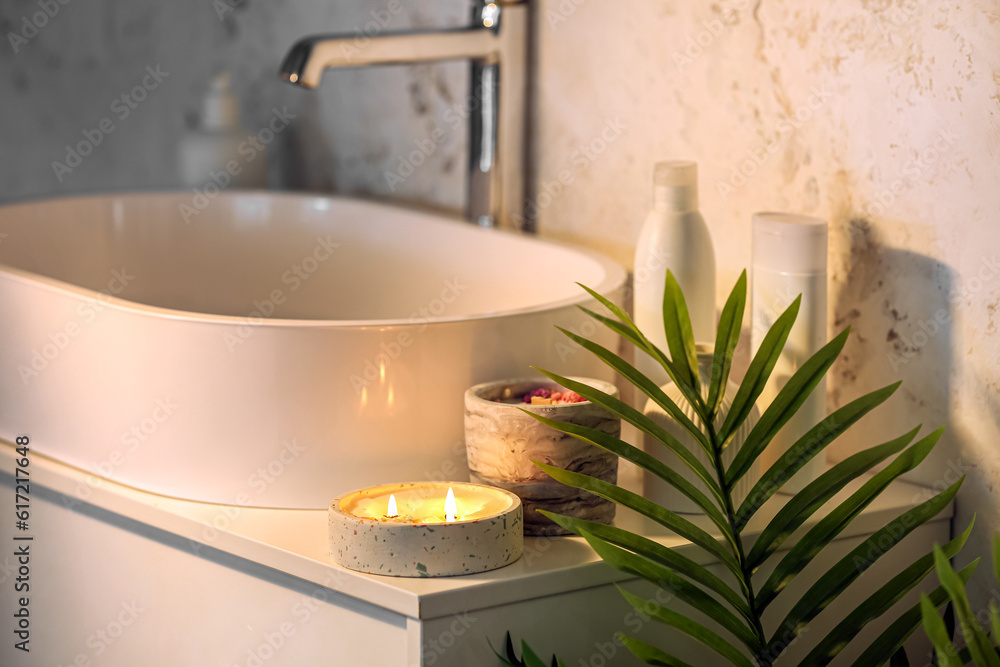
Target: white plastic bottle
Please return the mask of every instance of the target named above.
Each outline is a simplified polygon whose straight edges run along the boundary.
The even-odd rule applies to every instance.
[[[656,163],[654,171],[653,204],[642,229],[637,243],[634,267],[634,321],[643,333],[660,349],[667,351],[663,322],[663,298],[665,278],[668,269],[672,272],[683,292],[690,315],[696,343],[714,343],[716,331],[715,304],[715,285],[716,273],[714,249],[708,228],[698,209],[697,182],[697,164],[689,161],[667,161]],[[659,364],[646,354],[636,351],[636,366],[659,386],[667,382],[668,377]]]
[[[696,514],[705,513],[700,507],[674,487],[646,470],[643,475],[643,496],[666,508],[679,513]],[[643,413],[670,433],[700,461],[711,473],[714,469],[706,453],[686,429],[651,399],[646,402]],[[704,493],[710,495],[706,486],[676,454],[653,437],[643,433],[643,450],[665,464]],[[752,406],[750,413],[722,455],[723,463],[727,468],[732,462],[760,417],[757,406]],[[712,347],[699,345],[697,351],[700,378],[702,383],[703,397],[707,397],[714,356]],[[733,489],[734,500],[737,504],[743,501],[760,477],[760,467],[758,458]],[[670,381],[661,387],[665,394],[679,406],[684,414],[696,424],[700,424],[699,419],[676,385]],[[739,388],[738,384],[730,377],[715,425],[718,429],[723,424]]]
[[[801,294],[802,298],[797,317],[781,354],[759,400],[762,413],[798,368],[827,342],[827,264],[828,224],[823,219],[784,213],[756,213],[753,217],[751,313],[751,344],[754,355],[767,332],[781,313]],[[820,382],[797,412],[777,434],[760,458],[764,470],[778,460],[791,445],[826,416],[826,388],[825,379]],[[822,473],[826,465],[825,450],[815,457],[782,487],[782,492],[795,493]]]
[[[189,131],[182,136],[178,146],[178,161],[181,185],[202,190],[213,184],[221,190],[227,188],[262,189],[266,187],[266,150],[259,141],[248,141],[253,133],[241,128],[238,101],[230,87],[229,73],[223,72],[214,78],[202,103],[198,127]]]

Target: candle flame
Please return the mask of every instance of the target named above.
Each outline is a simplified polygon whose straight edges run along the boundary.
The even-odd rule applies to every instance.
[[[457,517],[457,506],[454,494],[452,488],[449,487],[444,507],[445,507],[445,518],[446,522],[456,521]]]
[[[394,494],[390,494],[386,516],[391,517],[397,517],[398,513],[396,500]]]

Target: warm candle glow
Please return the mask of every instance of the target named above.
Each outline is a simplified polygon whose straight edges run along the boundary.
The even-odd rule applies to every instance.
[[[457,515],[457,506],[454,493],[451,487],[449,487],[445,501],[444,507],[445,509],[445,518],[446,522],[456,521]]]
[[[472,484],[456,482],[424,482],[382,486],[364,490],[345,498],[342,509],[355,516],[396,523],[425,524],[440,524],[473,521],[500,513],[510,506],[509,498],[496,490]]]
[[[478,484],[455,481],[426,481],[387,484],[356,490],[334,500],[328,511],[330,554],[338,565],[358,571],[381,575],[411,577],[437,577],[488,571],[511,563],[521,557],[523,536],[523,508],[517,495],[503,489]]]

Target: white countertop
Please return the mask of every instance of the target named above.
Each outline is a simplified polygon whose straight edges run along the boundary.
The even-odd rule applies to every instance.
[[[194,554],[208,546],[413,618],[429,619],[470,610],[596,586],[632,578],[605,565],[581,537],[525,538],[524,557],[509,566],[489,572],[448,578],[402,578],[358,573],[336,565],[328,555],[327,510],[274,509],[200,503],[157,495],[110,481],[31,451],[31,482],[73,498],[80,498],[79,488],[91,490],[84,502],[191,541]],[[928,497],[924,488],[903,482],[894,483],[841,534],[841,539],[871,532]],[[616,524],[649,536],[668,546],[679,546],[688,557],[705,564],[713,560],[704,551],[649,521],[620,508]],[[748,536],[760,530],[781,506],[783,496],[777,495],[754,516]],[[14,475],[15,446],[0,440],[0,470]],[[623,486],[636,488],[638,477],[634,468],[626,467],[620,479]],[[687,516],[711,533],[713,526],[703,517]],[[862,483],[861,479],[831,501],[837,503]],[[933,520],[949,520],[954,512],[951,505]],[[824,514],[821,509],[803,529],[810,527]]]

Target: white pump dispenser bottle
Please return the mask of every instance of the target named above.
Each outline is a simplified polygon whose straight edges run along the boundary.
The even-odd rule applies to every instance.
[[[656,163],[654,171],[653,205],[641,231],[636,248],[634,268],[634,321],[643,333],[660,349],[667,350],[663,321],[663,297],[666,272],[671,271],[683,292],[691,319],[696,343],[710,344],[714,342],[716,333],[715,300],[716,267],[713,243],[707,226],[698,209],[697,182],[697,164],[689,161],[668,161]],[[636,351],[636,367],[658,385],[666,384],[668,377],[658,363],[644,353]]]
[[[211,192],[227,188],[262,189],[266,187],[266,151],[260,144],[249,141],[252,133],[241,127],[238,101],[231,88],[229,74],[224,72],[216,76],[211,83],[202,102],[198,126],[183,135],[178,145],[178,162],[181,185]]]

